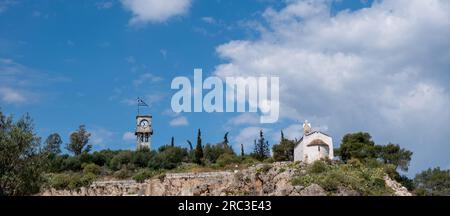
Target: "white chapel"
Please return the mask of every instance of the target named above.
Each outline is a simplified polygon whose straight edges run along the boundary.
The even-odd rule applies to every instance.
[[[303,125],[303,136],[297,144],[294,149],[294,161],[302,161],[306,163],[311,163],[317,160],[325,158],[333,159],[334,158],[332,138],[328,135],[322,132],[318,131],[312,130],[311,124],[306,120]]]

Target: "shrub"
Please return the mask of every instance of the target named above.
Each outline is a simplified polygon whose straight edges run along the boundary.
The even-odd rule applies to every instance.
[[[78,156],[74,156],[72,157],[68,157],[64,160],[62,170],[80,171],[82,167],[81,166],[82,164],[79,157]]]
[[[319,174],[326,171],[328,169],[328,165],[323,161],[322,160],[318,160],[311,164],[308,168],[308,172],[315,174]]]
[[[223,167],[227,165],[232,164],[239,163],[240,161],[239,157],[233,154],[223,154],[221,155],[220,155],[216,162],[220,167]]]
[[[342,187],[354,190],[364,195],[390,195],[394,192],[386,186],[383,178],[386,173],[383,168],[373,168],[367,167],[356,161],[350,164],[342,164],[328,165],[322,161],[317,161],[308,167],[308,171],[306,175],[303,175],[293,178],[292,183],[294,185],[308,186],[311,184],[315,183],[319,185],[327,191],[333,193],[338,191]]]
[[[135,181],[141,183],[145,181],[145,180],[150,178],[160,173],[158,172],[153,170],[147,169],[141,169],[132,177]]]
[[[91,173],[95,175],[100,175],[102,170],[101,167],[93,163],[89,163],[91,164],[82,164],[84,165],[83,168],[83,173],[86,174]]]
[[[129,178],[132,174],[130,170],[129,170],[125,167],[123,167],[123,168],[115,172],[114,173],[114,177],[118,179],[125,179]]]
[[[77,173],[62,173],[58,174],[54,174],[49,177],[49,185],[53,188],[61,190],[64,189],[68,189],[73,190],[81,187],[90,185],[96,178],[96,175],[92,173],[83,174]]]
[[[184,161],[187,161],[188,154],[186,149],[185,148],[166,146],[162,146],[155,155],[151,157],[148,163],[149,168],[157,170],[158,169],[171,169],[175,168],[179,165]]]
[[[131,163],[132,163],[137,167],[142,167],[140,168],[147,167],[148,163],[152,157],[154,157],[155,152],[152,152],[150,151],[146,148],[144,148],[144,149],[133,152],[132,156],[131,157]]]
[[[116,155],[113,157],[109,163],[109,168],[113,170],[117,170],[121,169],[123,165],[126,165],[130,163],[131,161],[132,156],[132,152],[127,150],[128,151],[121,151]]]

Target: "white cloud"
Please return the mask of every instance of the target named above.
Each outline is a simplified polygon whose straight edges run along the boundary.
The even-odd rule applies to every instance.
[[[150,73],[147,73],[140,75],[138,78],[133,81],[133,83],[135,86],[139,86],[146,83],[146,82],[151,83],[159,82],[159,81],[163,80],[163,78],[159,76]]]
[[[136,137],[134,133],[132,132],[125,132],[122,137],[122,140],[127,141],[132,141],[136,140]]]
[[[172,17],[182,15],[187,12],[191,5],[191,0],[135,0],[121,0],[121,2],[125,8],[133,13],[133,16],[129,22],[130,25],[135,25],[144,24],[148,22],[157,23],[163,22],[167,20]]]
[[[96,128],[90,131],[91,134],[90,141],[93,145],[98,146],[102,148],[106,148],[108,144],[111,145],[111,141],[112,143],[114,137],[114,133],[104,128]]]
[[[229,119],[227,123],[233,125],[254,125],[259,124],[260,118],[256,113],[252,113],[246,112],[234,117]]]
[[[450,147],[447,143],[450,117],[449,111],[450,101],[448,84],[450,80],[448,73],[450,64],[450,2],[438,0],[395,0],[376,1],[371,7],[354,11],[344,11],[332,17],[327,0],[317,1],[295,0],[286,2],[287,6],[279,10],[267,9],[263,15],[267,25],[259,25],[260,38],[255,40],[233,41],[217,47],[218,54],[229,62],[217,66],[215,73],[221,77],[243,75],[253,76],[268,75],[278,75],[280,79],[280,118],[298,121],[307,119],[316,125],[326,125],[325,129],[333,136],[337,146],[342,135],[348,132],[364,130],[370,132],[377,142],[397,142],[404,147],[414,151],[413,170],[422,169],[431,164],[420,163],[433,158],[434,163],[448,164],[448,152]],[[428,151],[424,148],[440,149],[439,152]]]
[[[0,99],[6,103],[13,104],[18,104],[25,103],[27,100],[25,96],[20,92],[14,89],[4,87],[0,87]]]
[[[187,126],[189,123],[187,118],[183,116],[180,116],[175,118],[169,122],[170,126],[176,127],[179,126]]]
[[[216,20],[212,17],[202,17],[201,20],[206,23],[211,24],[215,24],[216,22]]]
[[[240,149],[242,147],[239,145],[243,144],[244,146],[244,150],[248,155],[253,150],[254,146],[254,140],[257,140],[259,137],[260,130],[263,130],[264,135],[265,133],[265,138],[270,140],[271,138],[267,136],[270,132],[271,134],[271,129],[258,127],[247,127],[240,130],[240,133],[232,139],[235,141],[235,146],[232,148],[236,149]]]
[[[10,59],[0,58],[0,101],[9,104],[30,104],[41,100],[46,94],[43,90],[56,82],[64,82],[69,81],[66,77],[54,76],[29,68]]]

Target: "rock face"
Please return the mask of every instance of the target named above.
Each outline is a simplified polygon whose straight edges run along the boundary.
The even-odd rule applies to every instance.
[[[65,196],[140,196],[144,195],[151,196],[211,196],[222,196],[245,195],[262,196],[266,195],[271,196],[324,196],[328,193],[317,184],[312,184],[306,187],[302,186],[292,186],[291,179],[295,176],[305,174],[304,169],[306,165],[300,163],[282,162],[277,162],[272,164],[260,164],[241,170],[218,172],[188,173],[168,173],[164,176],[147,180],[143,183],[138,183],[132,180],[120,181],[99,181],[95,182],[88,187],[83,187],[77,190],[60,190],[50,189],[43,192],[39,195],[56,196],[60,195]],[[411,195],[403,186],[387,177],[385,179],[386,185],[392,188],[397,196],[406,196]],[[346,196],[360,195],[357,192],[342,188],[337,195]]]
[[[412,196],[412,194],[403,186],[399,183],[393,180],[387,176],[385,176],[384,179],[387,186],[394,190],[394,194],[397,196]]]

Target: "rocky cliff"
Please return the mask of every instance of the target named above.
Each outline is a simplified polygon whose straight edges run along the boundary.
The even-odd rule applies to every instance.
[[[162,176],[147,180],[142,183],[138,183],[132,180],[120,181],[99,181],[95,182],[88,187],[83,187],[76,190],[62,190],[48,189],[39,194],[54,196],[62,195],[67,196],[106,196],[111,195],[116,196],[137,195],[162,196],[193,195],[198,196],[210,195],[221,196],[227,195],[286,196],[321,196],[330,194],[317,184],[311,184],[307,187],[303,186],[292,186],[291,181],[294,176],[302,175],[305,165],[286,162],[279,162],[272,164],[258,164],[245,169],[216,172],[188,173],[168,173]],[[384,180],[386,185],[393,191],[392,195],[403,196],[410,196],[411,194],[400,184],[386,176]],[[354,195],[364,195],[348,188],[343,187],[331,195],[339,195],[343,196]]]

